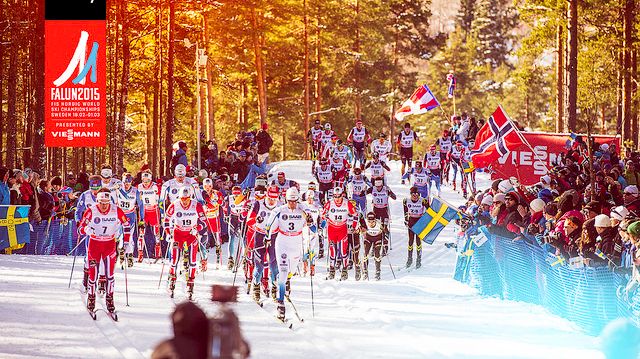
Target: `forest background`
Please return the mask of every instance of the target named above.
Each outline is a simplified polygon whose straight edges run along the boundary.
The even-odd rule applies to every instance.
[[[394,136],[402,127],[391,116],[420,83],[429,85],[442,107],[423,115],[407,117],[423,140],[416,152],[420,153],[437,138],[452,114],[465,112],[479,119],[487,118],[500,103],[513,120],[530,130],[619,134],[631,148],[638,144],[637,41],[639,31],[636,0],[459,0],[219,0],[107,1],[108,146],[104,148],[44,148],[44,0],[0,0],[0,165],[33,169],[53,175],[63,172],[94,171],[101,163],[110,163],[118,172],[124,167],[133,172],[146,162],[155,173],[164,173],[173,142],[184,139],[195,155],[198,111],[201,117],[201,141],[215,138],[221,150],[238,132],[259,128],[265,121],[275,142],[271,155],[273,160],[306,158],[304,132],[315,119],[330,123],[343,140],[357,118],[375,135],[381,131]],[[454,98],[447,97],[447,74],[452,70],[458,82]]]

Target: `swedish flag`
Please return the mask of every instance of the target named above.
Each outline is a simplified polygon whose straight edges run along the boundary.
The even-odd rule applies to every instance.
[[[30,206],[8,206],[0,206],[0,250],[3,250],[7,248],[14,249],[19,249],[25,244],[29,243],[30,239],[29,234],[29,228],[28,215]]]
[[[474,171],[475,169],[473,162],[469,162],[463,161],[462,164],[463,171],[466,173],[470,173]]]
[[[460,217],[459,212],[455,209],[450,207],[437,197],[434,197],[430,206],[425,213],[411,228],[412,231],[417,234],[417,236],[428,244],[432,244],[441,231],[450,221]]]

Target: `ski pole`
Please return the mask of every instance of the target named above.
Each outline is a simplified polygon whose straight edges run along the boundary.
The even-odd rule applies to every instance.
[[[312,308],[312,315],[315,319],[315,313],[314,298],[313,281],[314,273],[311,273],[310,283],[311,285],[311,290]]]
[[[161,272],[160,278],[158,284],[158,289],[160,289],[160,287],[164,271],[165,264],[165,260],[168,256],[170,251],[170,246],[173,244],[172,237],[170,243],[168,241],[167,250],[165,256],[163,256]]]
[[[128,283],[127,270],[128,264],[129,263],[125,263],[124,267],[125,281],[125,292],[126,302],[126,306],[129,307],[128,296]],[[125,251],[125,258],[127,257],[126,250]],[[132,244],[128,243],[127,246]],[[128,262],[128,260],[126,261]]]
[[[388,253],[386,256],[388,260],[388,263],[390,267],[392,274],[395,280],[396,278],[396,277],[391,263],[389,257]]]
[[[71,271],[70,276],[68,287],[69,289],[70,287],[74,270],[76,259],[77,256],[76,253],[74,253],[72,267]]]
[[[70,253],[74,253],[77,248],[85,241],[86,237],[87,236],[83,236],[83,239],[68,253],[65,255],[68,256],[72,254]]]
[[[243,238],[238,238],[238,242],[236,248],[236,261],[234,267],[234,276],[232,285],[234,286],[237,277],[238,265],[240,254],[240,242],[242,239]],[[242,233],[242,227],[244,226],[244,222],[241,227],[241,229],[240,233]],[[238,233],[236,230],[236,235],[238,235]]]

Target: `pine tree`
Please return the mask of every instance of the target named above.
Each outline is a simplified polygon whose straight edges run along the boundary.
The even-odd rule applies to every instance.
[[[506,62],[508,56],[512,49],[512,36],[511,32],[517,23],[517,14],[513,8],[509,6],[507,0],[480,0],[477,4],[474,18],[472,22],[471,33],[477,42],[478,50],[477,56],[475,60],[476,65],[487,63],[494,69]]]

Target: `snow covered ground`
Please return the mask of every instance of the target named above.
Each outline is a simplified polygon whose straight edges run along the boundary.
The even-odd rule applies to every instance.
[[[406,231],[402,223],[402,198],[407,197],[409,185],[400,185],[399,164],[393,163],[389,182],[399,198],[392,203],[392,250],[389,257],[397,278],[393,278],[387,259],[383,260],[382,281],[355,282],[352,271],[347,282],[325,281],[326,263],[323,258],[314,281],[315,317],[312,316],[310,278],[293,277],[291,297],[306,322],[299,323],[288,306],[287,311],[295,326],[293,332],[275,320],[276,305],[269,300],[261,310],[242,290],[235,308],[242,324],[242,329],[251,346],[253,358],[407,358],[603,358],[597,349],[598,339],[579,332],[577,326],[534,305],[481,297],[472,289],[452,279],[456,255],[443,244],[453,240],[454,225],[447,227],[435,243],[423,249],[423,267],[418,270],[403,269],[406,258]],[[130,307],[125,306],[124,271],[116,270],[116,304],[121,321],[115,324],[101,312],[95,322],[86,314],[80,290],[81,258],[77,261],[71,289],[67,289],[72,257],[1,256],[0,260],[0,358],[132,358],[149,357],[156,343],[172,335],[169,316],[175,304],[166,294],[164,281],[158,290],[161,264],[137,263],[128,273]],[[211,269],[196,279],[196,296],[198,304],[209,313],[215,313],[217,306],[208,300],[211,283],[230,284],[234,275],[228,271]],[[277,163],[271,171],[285,171],[289,177],[302,183],[304,189],[310,178],[310,163],[303,161]],[[462,196],[443,186],[443,198],[454,204],[461,204]],[[176,303],[185,298],[184,287],[178,286]],[[479,178],[481,188],[489,182]]]

